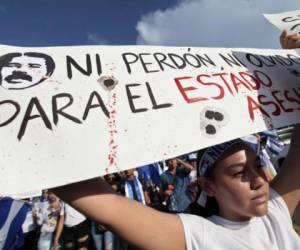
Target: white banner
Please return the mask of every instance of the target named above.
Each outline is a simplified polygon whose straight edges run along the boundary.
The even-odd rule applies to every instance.
[[[288,34],[299,33],[300,33],[300,10],[296,10],[294,11],[286,12],[274,14],[264,14],[264,15],[269,21],[270,22],[282,31],[285,30],[287,30]]]
[[[1,194],[23,193],[28,191],[49,188],[143,165],[176,156],[228,140],[261,131],[293,124],[300,121],[300,59],[295,51],[274,50],[170,47],[135,46],[90,46],[31,48],[0,46],[0,178]]]

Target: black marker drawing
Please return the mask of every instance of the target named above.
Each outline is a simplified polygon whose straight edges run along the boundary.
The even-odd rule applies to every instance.
[[[16,90],[25,89],[39,84],[51,76],[55,68],[55,64],[52,58],[48,55],[42,53],[32,52],[27,52],[25,53],[9,53],[4,55],[0,57],[0,84],[3,88],[7,89]]]
[[[296,28],[299,27],[300,29],[300,15],[296,15],[296,17],[290,16],[282,18],[282,22],[294,23],[293,24],[293,26],[291,26],[290,31],[297,32],[300,34],[300,31],[297,31]]]
[[[206,107],[201,111],[200,116],[200,128],[202,132],[205,136],[212,137],[216,135],[222,128],[222,127],[226,126],[229,120],[229,116],[225,110],[215,107]]]

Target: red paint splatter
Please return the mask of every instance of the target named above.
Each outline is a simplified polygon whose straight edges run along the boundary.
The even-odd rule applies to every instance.
[[[108,127],[109,129],[109,146],[108,163],[109,167],[113,167],[119,170],[117,163],[117,154],[118,154],[117,150],[118,146],[116,142],[116,138],[115,137],[117,133],[116,118],[117,113],[116,109],[116,105],[117,101],[116,94],[114,90],[111,90],[109,93],[108,107],[109,111]]]
[[[48,81],[46,82],[53,83],[62,84],[62,82],[57,80],[55,80],[52,78],[48,76],[43,77]]]

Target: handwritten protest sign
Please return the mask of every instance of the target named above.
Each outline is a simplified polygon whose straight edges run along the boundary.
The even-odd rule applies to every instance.
[[[22,193],[32,190],[42,189],[90,178],[108,173],[135,167],[176,156],[228,140],[272,128],[280,127],[300,122],[300,58],[295,51],[279,50],[234,49],[138,46],[88,46],[66,47],[31,48],[0,46],[0,194]]]
[[[295,10],[297,11],[292,11],[288,12],[273,14],[264,14],[265,17],[274,25],[281,30],[287,30],[288,34],[299,33],[300,33],[300,10]]]

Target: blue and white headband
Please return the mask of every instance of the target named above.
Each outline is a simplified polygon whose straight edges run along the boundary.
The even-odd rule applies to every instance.
[[[236,139],[234,140],[215,145],[210,147],[205,150],[199,162],[198,168],[199,174],[199,175],[207,177],[216,161],[222,156],[225,151],[234,145],[239,143],[243,143],[244,142],[240,139]]]
[[[206,149],[200,159],[198,166],[199,175],[201,176],[205,176],[205,177],[209,176],[211,170],[216,162],[224,153],[226,151],[234,145],[237,144],[244,144],[250,147],[256,151],[257,149],[257,143],[255,143],[255,140],[249,140],[249,138],[245,139],[239,139],[241,138],[237,139],[226,142],[212,146]],[[197,201],[198,204],[204,207],[206,205],[207,197],[205,192],[201,190],[201,193]]]

